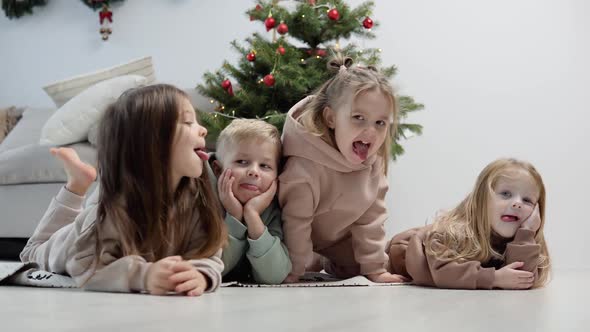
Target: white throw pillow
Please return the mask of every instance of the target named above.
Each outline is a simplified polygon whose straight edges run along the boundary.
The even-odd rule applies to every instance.
[[[70,100],[55,112],[44,125],[41,132],[40,144],[45,145],[64,145],[87,140],[88,134],[91,127],[98,122],[100,118],[108,106],[115,101],[124,92],[130,89],[146,85],[147,79],[144,77],[136,75],[126,75],[100,82],[90,87]]]
[[[89,87],[105,80],[120,76],[129,75],[136,75],[145,77],[147,80],[147,84],[151,84],[155,82],[155,74],[151,56],[133,60],[127,63],[70,78],[53,83],[43,87],[44,91],[52,98],[57,107],[61,107],[72,98]]]

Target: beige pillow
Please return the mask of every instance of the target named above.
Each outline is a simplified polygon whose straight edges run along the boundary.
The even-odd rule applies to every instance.
[[[127,75],[137,75],[145,77],[147,80],[146,84],[151,84],[155,82],[155,75],[151,57],[145,57],[124,64],[101,70],[95,72],[74,77],[57,82],[43,87],[44,91],[52,98],[57,107],[61,107],[72,98],[96,83],[115,77]]]
[[[45,145],[62,145],[85,141],[87,140],[90,128],[95,124],[99,122],[100,118],[109,105],[118,99],[121,94],[128,90],[146,85],[146,78],[138,75],[124,75],[100,82],[90,87],[74,97],[56,111],[47,121],[43,126],[41,133],[40,144]]]

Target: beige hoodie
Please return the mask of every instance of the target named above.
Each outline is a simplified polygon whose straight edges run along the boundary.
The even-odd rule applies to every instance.
[[[301,113],[304,106],[312,97],[308,97],[295,105],[288,113],[283,132],[283,150],[287,161],[282,173],[279,177],[279,201],[282,208],[282,215],[285,240],[292,262],[292,275],[301,276],[305,271],[305,265],[314,250],[328,259],[334,268],[332,272],[346,277],[354,273],[363,275],[386,272],[385,265],[388,259],[384,251],[386,246],[384,226],[387,214],[384,198],[388,188],[388,183],[383,171],[382,158],[375,155],[359,165],[349,163],[340,152],[317,136],[309,133],[302,125],[295,120]],[[339,269],[345,273],[337,273]]]
[[[137,255],[123,256],[120,250],[119,235],[113,225],[114,221],[110,219],[105,220],[105,228],[101,240],[103,246],[100,257],[96,257],[96,235],[95,228],[98,186],[87,207],[82,209],[83,197],[74,194],[63,188],[52,201],[45,214],[20,255],[22,262],[35,262],[44,270],[71,276],[79,287],[90,290],[118,292],[142,292],[147,291],[145,283],[147,272],[152,263]],[[220,249],[213,257],[190,260],[193,266],[207,277],[210,282],[207,292],[215,291],[220,286],[223,267]],[[202,228],[197,216],[193,222],[192,238],[185,253],[168,253],[171,255],[190,254],[191,248],[197,248],[207,235]]]
[[[517,261],[525,262],[521,270],[533,272],[536,281],[538,274],[538,264],[541,246],[535,242],[535,232],[525,229],[518,229],[513,239],[493,238],[493,248],[504,255],[504,260],[493,260],[483,263],[478,261],[458,260],[444,260],[426,252],[426,241],[432,230],[432,224],[427,226],[410,229],[394,236],[390,242],[389,255],[391,272],[403,275],[412,278],[415,284],[443,288],[476,289],[493,289],[495,278],[495,270]],[[443,244],[436,240],[432,240],[441,251],[448,250]]]

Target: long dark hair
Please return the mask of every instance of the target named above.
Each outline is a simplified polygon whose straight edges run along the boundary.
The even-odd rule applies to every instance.
[[[225,242],[226,232],[221,215],[221,208],[209,181],[205,163],[200,177],[196,179],[182,178],[174,193],[170,187],[171,153],[177,127],[181,98],[188,98],[185,92],[171,85],[159,84],[128,91],[107,109],[100,123],[98,142],[98,169],[101,189],[99,198],[97,216],[97,253],[100,258],[102,232],[104,232],[104,220],[109,218],[120,237],[122,255],[139,255],[152,262],[172,254],[189,254],[185,259],[208,257],[214,254]],[[197,247],[187,253],[195,218],[199,218],[196,225],[205,236]]]

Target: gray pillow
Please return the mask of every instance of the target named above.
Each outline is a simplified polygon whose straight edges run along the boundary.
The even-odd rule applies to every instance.
[[[43,126],[50,116],[55,112],[55,108],[26,108],[22,115],[22,117],[17,124],[1,143],[0,146],[0,152],[9,150],[38,142],[40,137],[40,133]]]
[[[0,152],[0,185],[13,184],[66,182],[67,178],[61,162],[50,154],[48,146],[44,146],[34,143],[6,151]],[[96,167],[96,149],[86,142],[73,144],[68,146],[74,149],[79,155],[81,160]]]

